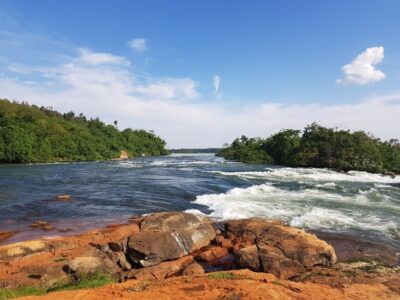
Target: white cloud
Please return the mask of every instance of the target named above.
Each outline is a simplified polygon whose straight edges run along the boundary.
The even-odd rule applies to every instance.
[[[306,125],[315,121],[327,126],[338,126],[342,128],[367,130],[384,139],[399,138],[400,93],[366,99],[353,104],[322,105],[318,104],[288,105],[266,101],[262,104],[233,106],[228,103],[218,102],[183,101],[200,96],[196,89],[197,83],[189,78],[147,78],[146,82],[141,82],[126,63],[121,63],[121,59],[89,59],[92,63],[87,62],[87,52],[75,57],[71,57],[65,63],[55,67],[36,68],[34,72],[41,72],[41,78],[46,78],[46,84],[40,79],[34,84],[21,80],[0,75],[0,98],[24,100],[38,105],[51,106],[63,112],[72,110],[78,113],[82,112],[90,117],[99,117],[110,124],[117,119],[120,127],[141,128],[154,131],[167,141],[169,147],[199,147],[220,146],[242,134],[249,136],[266,136],[283,128],[294,128],[301,129]],[[91,57],[98,57],[97,53],[87,50]]]
[[[214,94],[215,95],[220,95],[220,86],[221,80],[219,75],[214,75],[213,78]]]
[[[128,60],[126,58],[107,53],[96,52],[92,52],[91,50],[84,48],[79,48],[78,50],[80,54],[79,59],[80,62],[92,65],[109,64],[125,65],[129,65],[130,64]]]
[[[356,57],[350,64],[346,64],[341,68],[345,76],[343,79],[338,79],[335,83],[342,84],[358,84],[362,85],[382,80],[387,76],[383,72],[375,68],[375,65],[379,64],[383,60],[384,56],[384,47],[372,47],[367,49]]]
[[[132,39],[128,44],[131,48],[138,52],[143,52],[147,50],[148,50],[147,43],[146,44],[146,39],[142,38],[135,38],[137,39]]]

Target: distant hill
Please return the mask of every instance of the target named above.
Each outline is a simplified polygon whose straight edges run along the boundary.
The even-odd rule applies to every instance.
[[[400,144],[399,140],[394,139],[384,142],[362,131],[351,132],[348,130],[340,130],[323,127],[314,123],[305,128],[303,132],[291,129],[283,130],[265,139],[259,138],[249,138],[243,136],[233,141],[230,146],[219,151],[217,155],[230,159],[248,163],[263,163],[276,164],[295,167],[306,167],[327,168],[346,171],[353,170],[382,173],[387,172],[394,172],[400,175]]]
[[[128,129],[121,131],[117,130],[117,121],[112,125],[107,125],[98,119],[87,119],[83,114],[75,115],[72,111],[63,114],[54,110],[50,107],[42,107],[0,99],[0,162],[9,163],[72,161],[83,161],[108,160],[117,158],[121,155],[131,157],[146,155],[163,155],[168,154],[165,141],[151,132]]]
[[[181,149],[171,149],[170,152],[173,153],[216,153],[222,149],[223,148],[192,148],[194,149],[188,148],[185,148]]]

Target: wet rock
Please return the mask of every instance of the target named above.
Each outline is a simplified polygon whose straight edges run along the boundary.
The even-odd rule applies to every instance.
[[[189,276],[193,276],[200,275],[205,273],[205,271],[202,265],[196,262],[194,262],[184,268],[182,275]]]
[[[51,231],[55,229],[55,227],[51,225],[46,225],[39,228],[43,231]]]
[[[393,172],[387,171],[382,174],[385,176],[387,176],[392,178],[393,179],[397,178],[396,177],[396,174]]]
[[[56,199],[60,201],[68,201],[72,199],[71,195],[63,194],[64,195],[60,195],[56,196]]]
[[[61,228],[57,230],[60,232],[63,233],[69,232],[74,230],[70,228]]]
[[[127,255],[131,261],[141,266],[148,267],[159,263],[166,260],[176,259],[189,254],[206,246],[215,238],[215,231],[208,219],[181,212],[169,212],[167,213],[156,213],[145,217],[140,225],[141,231],[137,234],[129,237],[127,247]]]
[[[18,233],[17,231],[10,231],[6,232],[0,232],[0,243],[8,239]]]
[[[151,280],[155,280],[164,279],[169,277],[181,275],[186,267],[187,266],[194,262],[194,258],[191,256],[185,256],[173,261],[165,262],[159,264],[155,266],[148,267],[139,269],[133,269],[129,271],[125,278],[126,279]]]
[[[46,221],[40,220],[34,222],[30,225],[29,225],[30,227],[35,228],[39,227],[50,226],[50,223]]]

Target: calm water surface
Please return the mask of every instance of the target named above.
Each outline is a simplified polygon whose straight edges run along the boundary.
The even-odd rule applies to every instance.
[[[39,229],[31,229],[28,225],[37,220],[47,220],[57,228],[45,235],[61,234],[56,229],[70,227],[77,231],[122,221],[134,215],[160,211],[187,211],[206,214],[218,220],[255,216],[283,219],[291,225],[321,231],[347,234],[392,245],[400,248],[400,176],[396,179],[362,172],[341,173],[323,169],[282,168],[265,165],[248,165],[227,161],[212,154],[181,154],[164,157],[151,157],[119,162],[73,163],[22,165],[0,165],[0,231],[15,230],[22,232],[13,239],[44,235]],[[54,197],[60,194],[70,194],[74,198],[68,202],[55,201]]]

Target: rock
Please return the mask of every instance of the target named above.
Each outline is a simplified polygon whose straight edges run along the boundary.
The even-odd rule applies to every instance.
[[[49,226],[50,224],[49,222],[41,220],[39,220],[34,222],[30,225],[29,226],[34,228],[39,227]]]
[[[189,276],[193,276],[200,275],[205,273],[205,271],[202,265],[196,262],[194,262],[184,268],[182,275]]]
[[[397,178],[396,177],[396,174],[393,172],[387,171],[383,173],[384,176],[388,176],[392,178],[393,179]]]
[[[114,271],[115,269],[113,262],[107,259],[102,258],[94,256],[88,256],[84,257],[78,257],[71,260],[68,264],[64,265],[63,269],[66,273],[70,274],[89,273],[93,273],[101,271],[104,272],[111,273],[110,270]]]
[[[232,242],[228,239],[227,239],[222,236],[218,236],[215,238],[215,242],[220,246],[228,250],[234,249],[233,248]]]
[[[266,232],[259,237],[259,242],[267,244],[273,244],[283,251],[286,256],[292,259],[297,260],[305,267],[310,267],[316,265],[330,266],[332,263],[336,262],[336,255],[333,247],[324,241],[319,239],[314,235],[306,232],[302,230],[290,227],[277,225],[272,227]]]
[[[140,225],[140,233],[129,237],[128,244],[127,255],[131,261],[139,265],[147,267],[154,265],[166,260],[176,259],[189,254],[204,247],[209,245],[211,240],[215,239],[215,232],[210,220],[190,214],[181,212],[169,212],[167,213],[156,213],[145,217]]]
[[[40,229],[44,231],[51,231],[55,229],[55,227],[51,225],[44,225],[46,226],[41,226]]]
[[[10,231],[6,232],[0,232],[0,243],[8,239],[18,233],[17,231]]]
[[[307,233],[303,230],[293,228],[286,226],[281,222],[266,220],[259,218],[251,218],[249,219],[230,221],[226,224],[227,233],[231,238],[234,244],[235,257],[239,266],[258,271],[269,272],[282,279],[287,279],[305,272],[306,268],[318,265],[329,266],[336,261],[336,255],[333,247],[323,241],[318,239],[315,235]],[[250,242],[252,245],[247,246]]]
[[[60,195],[56,196],[56,199],[60,201],[67,201],[71,200],[72,196],[71,198],[71,195],[63,194],[64,195]]]
[[[286,257],[285,255],[279,248],[268,245],[262,244],[258,244],[257,248],[258,248],[259,255],[261,264],[261,268],[263,272],[274,274],[276,276],[281,279],[287,279],[306,272],[305,268],[301,263],[296,260],[291,259]]]
[[[59,232],[64,233],[69,232],[74,230],[70,228],[60,228],[62,229],[58,229]]]
[[[196,229],[202,225],[211,225],[211,221],[204,217],[192,214],[181,212],[162,212],[160,213],[154,213],[144,217],[141,222],[140,229],[142,231],[158,231],[179,230],[183,228],[188,229]],[[215,231],[213,228],[211,233],[215,235]]]
[[[130,158],[128,153],[126,151],[122,150],[120,150],[120,154],[119,157],[113,159],[111,160],[117,161],[126,160]]]
[[[207,249],[202,252],[198,255],[198,259],[199,259],[206,262],[211,262],[228,255],[228,250],[222,247],[217,246],[213,246],[213,247]]]
[[[252,245],[238,250],[234,252],[234,256],[239,266],[255,271],[259,271],[261,270],[260,257],[258,251],[258,249],[256,245]]]
[[[120,266],[123,271],[128,271],[132,268],[130,263],[128,262],[124,253],[122,252],[114,252],[114,254],[117,258],[116,263]]]
[[[185,268],[189,265],[193,263],[194,259],[192,256],[185,256],[173,261],[160,263],[159,265],[155,266],[148,267],[140,269],[133,269],[129,271],[125,278],[127,279],[150,280],[155,280],[164,279],[173,276],[181,275]]]
[[[49,244],[39,240],[31,240],[33,241],[20,242],[8,245],[2,246],[0,246],[0,259],[11,259],[16,257],[20,257],[35,253],[46,251],[50,251],[51,250],[51,246]]]

